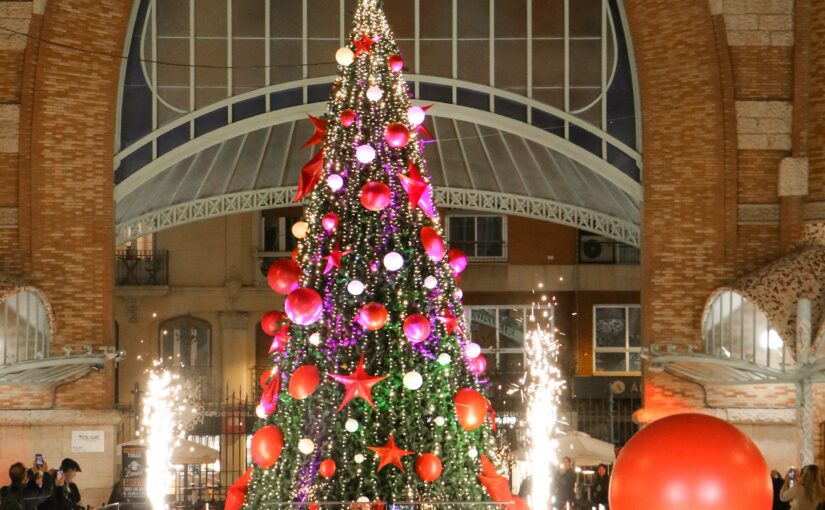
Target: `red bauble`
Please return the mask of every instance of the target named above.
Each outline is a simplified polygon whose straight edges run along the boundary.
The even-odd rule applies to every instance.
[[[665,508],[672,510],[750,509],[770,510],[773,496],[769,470],[763,457],[751,440],[735,427],[720,419],[700,414],[679,414],[657,420],[634,435],[622,450],[614,466],[610,486],[610,509],[627,510]],[[644,490],[640,490],[639,481],[644,481]]]
[[[356,121],[357,117],[356,112],[351,109],[346,109],[341,112],[340,117],[340,121],[343,126],[348,128]]]
[[[275,292],[286,295],[299,287],[299,282],[301,275],[301,269],[296,262],[290,259],[281,259],[272,263],[269,268],[267,277],[269,285]]]
[[[329,212],[323,216],[322,221],[322,225],[326,231],[326,232],[330,233],[334,231],[337,227],[339,222],[339,217],[337,213],[333,212]]]
[[[329,479],[335,474],[336,468],[336,464],[334,460],[330,459],[326,459],[320,463],[319,468],[319,474],[325,478]]]
[[[449,261],[449,264],[453,272],[456,276],[462,273],[466,269],[467,265],[467,258],[465,254],[462,250],[458,249],[450,249],[447,253]]]
[[[430,334],[430,322],[423,314],[410,314],[405,320],[403,324],[403,330],[408,340],[412,343],[419,343],[425,341]]]
[[[359,324],[365,329],[372,331],[377,331],[384,327],[388,320],[388,313],[386,308],[382,304],[373,302],[363,306],[359,314],[358,319]]]
[[[251,454],[254,463],[263,468],[271,468],[277,461],[283,448],[283,432],[276,426],[272,425],[268,425],[258,430],[253,436],[251,443]]]
[[[408,128],[404,124],[396,122],[389,124],[385,130],[384,135],[385,139],[392,148],[403,148],[409,143],[410,137],[410,133]]]
[[[403,69],[404,63],[403,58],[399,55],[395,54],[388,57],[388,63],[390,70],[394,73],[400,73]]]
[[[445,247],[443,239],[433,227],[423,227],[421,230],[420,237],[425,251],[430,259],[434,262],[440,262],[443,258],[445,254]]]
[[[269,383],[270,376],[272,375],[273,371],[273,369],[265,369],[261,374],[259,382],[262,389],[266,389]]]
[[[313,365],[303,365],[294,371],[290,379],[288,390],[291,396],[298,400],[302,400],[313,394],[317,387],[320,381],[318,368]]]
[[[439,478],[442,472],[442,463],[437,455],[430,453],[426,453],[419,456],[415,463],[415,469],[420,478],[426,482],[432,482]]]
[[[323,309],[321,297],[313,289],[307,288],[300,288],[291,292],[287,297],[285,304],[285,309],[288,316],[294,323],[304,326],[310,325],[318,321],[322,314]]]
[[[471,371],[476,375],[480,375],[485,372],[487,367],[487,363],[486,359],[483,354],[476,357],[469,360],[468,364]]]
[[[273,336],[277,334],[283,324],[283,322],[287,317],[285,313],[280,311],[268,311],[261,319],[261,330],[268,335]]]
[[[232,485],[227,492],[227,494],[224,505],[224,510],[239,510],[244,504],[254,467],[249,467]]]
[[[481,394],[474,390],[466,388],[458,391],[455,395],[455,411],[458,422],[465,430],[473,430],[481,426],[485,420],[487,409],[487,401]]]
[[[373,211],[380,211],[386,208],[389,204],[391,200],[391,192],[389,187],[384,183],[377,181],[372,181],[365,183],[361,190],[360,197],[361,204],[367,209]]]

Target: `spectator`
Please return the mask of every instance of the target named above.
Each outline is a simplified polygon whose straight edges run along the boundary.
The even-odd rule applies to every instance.
[[[11,484],[0,489],[0,510],[24,510],[24,501],[27,495],[29,482],[27,470],[21,461],[11,465],[9,469],[9,476]]]
[[[532,490],[532,475],[528,475],[521,483],[519,488],[518,497],[522,499],[527,500],[531,496]]]
[[[780,493],[784,483],[781,473],[777,470],[771,470],[771,479],[773,487],[773,503],[772,510],[789,510],[790,507],[788,503],[784,502],[780,499]]]
[[[608,499],[609,493],[609,477],[606,464],[599,464],[596,475],[593,480],[593,494],[592,501],[593,505],[597,507],[601,504],[605,509],[609,509],[609,503]]]
[[[574,508],[576,501],[575,489],[576,479],[576,475],[572,467],[572,460],[568,457],[563,457],[562,464],[556,479],[556,506],[559,508],[566,508],[565,505],[569,505],[569,508]]]
[[[72,459],[66,457],[61,464],[60,469],[54,476],[54,489],[50,497],[38,506],[38,510],[77,510],[75,506],[80,500],[80,494],[75,484],[74,491],[74,495],[72,488],[73,482],[81,471],[79,464]]]
[[[797,476],[796,482],[792,487],[791,482],[791,470],[788,474],[780,491],[780,499],[784,502],[790,502],[790,506],[791,510],[816,510],[818,503],[825,499],[825,491],[818,466],[812,464],[803,467]]]

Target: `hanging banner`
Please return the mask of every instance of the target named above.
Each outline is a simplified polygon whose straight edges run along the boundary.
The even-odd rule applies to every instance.
[[[145,472],[146,452],[146,447],[141,445],[128,446],[124,445],[122,448],[122,500],[128,502],[140,502],[145,500],[146,496],[146,476]]]

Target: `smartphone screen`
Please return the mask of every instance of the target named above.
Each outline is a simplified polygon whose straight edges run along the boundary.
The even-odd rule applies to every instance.
[[[35,464],[40,467],[41,467],[44,465],[44,461],[43,456],[42,454],[36,454],[35,457]]]

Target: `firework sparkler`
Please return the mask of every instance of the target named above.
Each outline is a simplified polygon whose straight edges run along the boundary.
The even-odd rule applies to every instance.
[[[147,393],[143,401],[142,435],[147,446],[147,461],[146,478],[147,496],[154,510],[162,510],[166,507],[165,498],[169,481],[169,474],[172,469],[171,460],[172,452],[181,437],[182,427],[179,417],[182,405],[180,401],[181,388],[178,382],[178,376],[166,371],[149,373]]]

